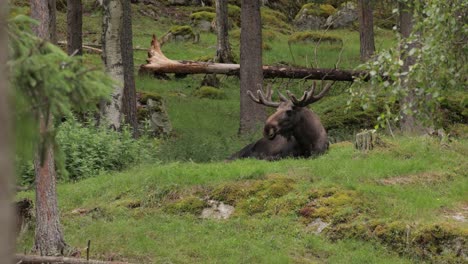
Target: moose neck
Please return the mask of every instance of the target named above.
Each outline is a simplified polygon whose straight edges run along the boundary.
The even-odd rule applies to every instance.
[[[326,133],[323,127],[318,119],[312,111],[306,108],[302,108],[300,112],[300,118],[298,124],[294,128],[293,134],[295,138],[301,147],[302,146],[305,150],[309,150],[315,147],[321,141],[323,141],[323,137],[326,137]]]

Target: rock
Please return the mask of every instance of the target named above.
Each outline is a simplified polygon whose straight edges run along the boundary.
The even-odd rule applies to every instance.
[[[192,26],[197,29],[204,32],[208,32],[211,31],[212,26],[212,22],[215,18],[216,14],[212,12],[204,11],[200,11],[202,12],[197,12],[190,15],[191,21]]]
[[[325,4],[320,4],[310,3],[304,5],[296,16],[294,20],[294,24],[298,29],[303,30],[316,30],[321,28],[325,25],[326,18],[336,12],[335,8],[333,6]]]
[[[161,44],[163,44],[172,41],[177,41],[181,42],[186,41],[195,41],[196,37],[196,36],[193,31],[191,26],[185,25],[183,26],[173,26],[165,35],[161,37]]]
[[[141,92],[137,93],[137,110],[138,122],[140,123],[140,127],[151,131],[145,131],[156,137],[164,136],[168,136],[172,131],[172,126],[169,119],[162,97],[156,94]]]
[[[165,109],[164,103],[162,100],[156,101],[157,100],[148,99],[147,103],[148,111],[149,109],[151,131],[154,136],[168,136],[172,131],[172,126],[169,120],[167,113]]]
[[[356,22],[358,18],[358,13],[357,8],[355,4],[351,2],[345,2],[347,3],[343,3],[341,7],[339,8],[337,12],[329,16],[326,21],[324,27],[333,29],[344,28],[352,26],[354,22]]]
[[[324,229],[330,225],[330,223],[323,222],[321,218],[318,218],[316,219],[307,225],[307,229],[311,231],[315,234],[320,234]]]
[[[206,74],[203,79],[201,83],[201,86],[211,86],[217,88],[221,87],[220,86],[220,82],[219,78],[217,78],[216,74]]]
[[[212,207],[203,209],[201,216],[201,218],[207,219],[228,219],[236,209],[233,206],[225,204],[222,202],[217,201],[213,200],[209,200],[208,203]]]

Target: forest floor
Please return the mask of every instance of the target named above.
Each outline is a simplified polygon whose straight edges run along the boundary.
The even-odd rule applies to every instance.
[[[152,164],[142,164],[121,172],[111,172],[74,183],[60,183],[57,190],[65,241],[84,254],[87,241],[91,239],[91,259],[121,260],[137,263],[376,263],[467,262],[468,228],[468,140],[466,135],[447,142],[430,136],[414,138],[382,136],[380,146],[369,152],[356,151],[351,141],[352,135],[362,127],[353,126],[352,121],[371,119],[369,113],[359,109],[351,113],[346,112],[348,84],[337,84],[328,96],[312,107],[329,129],[332,142],[329,152],[315,159],[290,159],[274,162],[251,160],[223,162],[228,156],[259,137],[260,133],[239,138],[237,134],[239,119],[239,82],[237,78],[220,76],[223,99],[199,98],[193,95],[199,87],[203,76],[192,76],[162,80],[137,76],[137,90],[161,94],[164,98],[174,130],[172,137],[158,140],[157,161]],[[354,30],[339,30],[328,32],[343,38],[343,47],[325,43],[318,46],[312,43],[288,44],[288,35],[267,28],[264,40],[270,48],[264,50],[264,64],[284,63],[305,66],[334,67],[339,60],[339,68],[352,69],[359,65],[359,33]],[[134,47],[148,48],[153,33],[162,36],[173,25],[188,24],[191,8],[175,7],[158,14],[157,20],[142,15],[139,11],[148,7],[134,4]],[[163,45],[163,52],[170,59],[196,60],[215,56],[216,34],[201,33],[200,43],[172,42]],[[88,12],[84,21],[85,42],[97,44],[100,40],[100,12]],[[229,219],[206,219],[201,217],[204,208],[210,208],[213,200],[235,207]],[[377,49],[387,48],[396,42],[392,32],[378,29],[376,39]],[[32,246],[34,231],[32,227],[23,233],[18,241],[18,252],[28,251]],[[275,88],[281,86],[299,92],[303,87],[300,81],[275,80]],[[65,13],[58,13],[59,40],[65,39]],[[239,48],[238,29],[230,32],[232,46],[237,58]],[[100,56],[87,53],[84,57],[87,64],[101,65]],[[145,62],[146,52],[137,50],[134,55],[136,68]],[[20,192],[17,198],[34,198],[33,192]]]

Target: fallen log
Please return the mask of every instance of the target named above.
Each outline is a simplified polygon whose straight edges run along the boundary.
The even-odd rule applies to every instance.
[[[180,61],[169,59],[162,53],[160,44],[154,34],[151,43],[151,47],[148,54],[147,64],[140,65],[140,73],[152,73],[160,75],[169,73],[182,74],[214,74],[234,75],[238,76],[240,71],[240,64],[230,64],[192,61]],[[355,78],[360,77],[364,80],[368,81],[368,73],[364,71],[345,70],[333,69],[327,69],[281,66],[263,66],[264,78],[279,78],[302,79],[323,80],[346,81],[352,82]]]
[[[62,257],[47,256],[29,255],[17,254],[15,257],[15,263],[28,264],[33,264],[52,263],[75,264],[130,264],[126,262],[107,261],[91,260],[82,259],[78,258]]]

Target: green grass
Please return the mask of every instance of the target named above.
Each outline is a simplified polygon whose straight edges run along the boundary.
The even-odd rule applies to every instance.
[[[214,263],[313,263],[410,263],[414,260],[388,253],[383,245],[370,241],[357,241],[353,238],[341,240],[335,243],[307,231],[306,221],[298,215],[298,210],[308,202],[307,195],[312,190],[326,190],[330,188],[353,191],[365,202],[360,207],[365,209],[357,218],[378,219],[390,222],[398,220],[413,224],[451,223],[467,231],[468,225],[448,219],[444,214],[444,210],[455,210],[468,200],[467,168],[463,155],[449,147],[441,147],[436,141],[428,139],[386,139],[387,146],[366,154],[355,151],[350,143],[333,144],[328,154],[313,160],[284,160],[277,162],[245,160],[228,163],[220,162],[202,164],[183,162],[139,166],[121,173],[106,174],[72,184],[63,184],[58,187],[61,214],[67,241],[74,246],[84,246],[88,238],[93,241],[93,257],[100,258],[117,253],[118,258],[135,262]],[[295,181],[294,188],[286,196],[264,200],[269,204],[277,202],[278,206],[290,202],[289,209],[278,214],[265,212],[270,216],[265,218],[263,213],[250,215],[239,212],[232,219],[221,221],[199,219],[196,215],[167,213],[163,208],[176,197],[211,194],[218,186],[253,181],[263,181],[271,177]],[[426,172],[443,172],[451,175],[435,184],[423,181],[407,185],[382,185],[379,180],[405,175],[409,176]],[[18,248],[31,248],[31,231],[20,242]],[[73,209],[82,208],[92,211],[83,215],[72,214]],[[261,198],[252,193],[243,199],[254,201]],[[23,193],[18,196],[32,197],[33,193]],[[466,148],[466,142],[454,142],[454,146],[460,144]],[[137,208],[128,208],[132,204],[138,204]]]

